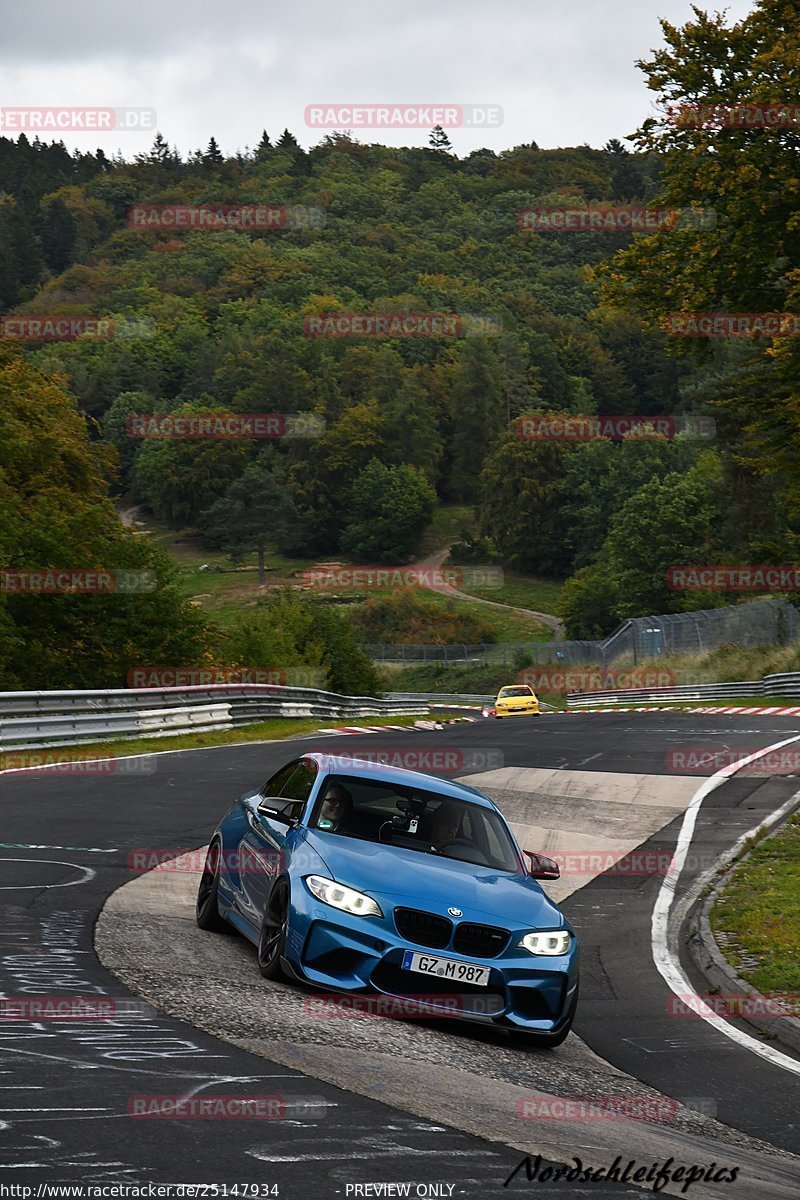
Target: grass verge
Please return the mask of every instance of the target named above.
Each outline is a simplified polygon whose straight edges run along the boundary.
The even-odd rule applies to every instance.
[[[714,905],[711,915],[712,931],[721,941],[724,954],[739,974],[761,992],[768,995],[800,993],[800,815],[795,815],[779,833],[757,844],[750,854],[733,868],[728,882]]]
[[[505,611],[482,604],[478,599],[471,601],[456,599],[437,592],[426,591],[420,594],[432,605],[455,608],[458,612],[482,622],[492,630],[497,642],[533,642],[548,641],[552,639],[552,632],[550,628],[532,616],[516,612],[512,609]],[[403,641],[402,636],[398,636],[396,641]],[[494,598],[487,593],[487,598]]]
[[[563,584],[559,582],[515,573],[506,569],[503,572],[503,584],[499,587],[486,587],[469,585],[470,571],[468,566],[463,568],[465,575],[464,583],[458,588],[463,592],[495,602],[553,615],[557,615]]]

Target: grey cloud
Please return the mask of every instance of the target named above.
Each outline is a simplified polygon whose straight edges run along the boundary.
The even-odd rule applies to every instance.
[[[477,0],[446,0],[437,7],[415,0],[399,5],[360,0],[338,6],[319,0],[294,5],[245,0],[237,6],[210,0],[140,0],[135,4],[34,0],[29,7],[9,6],[5,10],[0,60],[4,77],[0,105],[132,105],[156,108],[161,132],[184,151],[207,142],[212,133],[226,153],[256,143],[264,126],[275,136],[287,125],[306,147],[323,135],[303,123],[308,103],[442,102],[499,104],[505,111],[504,125],[492,131],[456,130],[450,137],[458,154],[486,144],[496,150],[534,140],[544,147],[587,142],[595,146],[630,133],[652,109],[653,98],[634,62],[661,41],[658,15],[680,25],[692,15],[689,0],[662,0],[659,9],[638,0],[578,0],[557,4],[539,0],[509,0],[497,6]],[[65,135],[67,144],[133,153],[148,148],[153,135]],[[359,140],[426,145],[428,130],[355,131]],[[743,0],[730,0],[729,19],[740,20],[751,6]]]

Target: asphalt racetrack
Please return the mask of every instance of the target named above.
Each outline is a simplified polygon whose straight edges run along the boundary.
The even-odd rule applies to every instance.
[[[716,1164],[716,1175],[683,1191],[679,1175],[659,1195],[800,1197],[800,1060],[779,1046],[758,1054],[754,1030],[737,1039],[700,1017],[676,1017],[670,974],[705,989],[681,951],[653,946],[653,910],[662,902],[666,868],[682,838],[686,859],[674,895],[673,910],[717,857],[800,791],[791,767],[741,771],[694,805],[699,787],[724,759],[697,769],[702,751],[753,753],[800,736],[796,717],[594,712],[461,724],[434,731],[340,737],[313,735],[289,742],[160,754],[119,763],[114,774],[29,772],[0,775],[0,990],[5,998],[79,997],[103,1019],[36,1019],[35,1007],[0,1022],[0,1182],[37,1188],[44,1183],[261,1185],[284,1197],[549,1195],[609,1197],[653,1194],[653,1182],[583,1181],[548,1177],[549,1163],[609,1168],[617,1156],[637,1166]],[[575,1033],[556,1051],[531,1050],[494,1031],[445,1021],[318,1017],[302,988],[261,980],[252,948],[242,938],[202,934],[192,921],[197,869],[140,871],[149,851],[184,856],[204,845],[229,802],[304,748],[344,754],[394,752],[408,765],[469,780],[494,797],[527,847],[564,856],[563,879],[545,888],[563,905],[582,942],[582,993]],[[152,1097],[261,1098],[262,1119],[142,1116]],[[555,1102],[606,1097],[658,1104],[658,1120],[597,1119]],[[536,1179],[522,1169],[503,1187],[527,1154]]]

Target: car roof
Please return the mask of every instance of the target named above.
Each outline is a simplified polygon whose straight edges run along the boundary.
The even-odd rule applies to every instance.
[[[359,762],[356,751],[350,754],[340,753],[309,752],[301,757],[313,760],[328,773],[345,775],[428,790],[494,810],[499,811],[490,798],[480,791],[470,786],[420,772],[367,761]]]

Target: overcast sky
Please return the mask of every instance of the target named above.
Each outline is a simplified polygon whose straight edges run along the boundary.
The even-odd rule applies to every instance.
[[[0,45],[0,107],[115,106],[156,109],[158,129],[183,152],[205,145],[212,134],[226,154],[256,144],[264,127],[274,140],[286,125],[306,148],[318,142],[325,132],[305,125],[308,104],[493,104],[503,109],[503,122],[491,129],[454,129],[449,136],[460,156],[481,145],[498,150],[534,140],[542,147],[603,144],[631,133],[652,110],[653,97],[633,62],[661,43],[660,17],[679,25],[691,16],[690,0],[443,0],[437,3],[346,0],[342,5],[323,0],[278,4],[271,0],[71,0],[34,0],[4,7]],[[150,148],[154,132],[116,132],[64,134],[68,146],[133,154]],[[397,130],[352,129],[358,140],[425,146],[429,128]],[[726,8],[731,21],[740,20],[754,5],[746,0],[719,0],[708,8]]]

